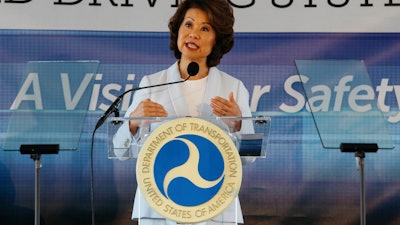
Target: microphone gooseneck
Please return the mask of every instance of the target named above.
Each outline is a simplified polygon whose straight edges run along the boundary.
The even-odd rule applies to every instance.
[[[118,117],[119,113],[118,106],[122,99],[124,95],[125,95],[130,92],[139,90],[144,89],[162,86],[168,85],[185,82],[187,80],[191,77],[196,75],[199,71],[199,67],[198,63],[194,62],[190,62],[187,68],[187,71],[189,75],[185,80],[182,80],[174,82],[160,84],[141,87],[130,89],[124,92],[116,98],[116,99],[110,106],[106,111],[100,118],[97,123],[95,127],[96,131],[105,121],[111,114],[111,113],[115,113],[116,117]]]

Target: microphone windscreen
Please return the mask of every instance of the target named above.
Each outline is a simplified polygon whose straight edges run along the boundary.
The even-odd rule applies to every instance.
[[[187,71],[190,76],[194,76],[197,75],[198,71],[199,73],[199,67],[198,63],[194,62],[193,62],[189,63],[189,64],[187,68]]]

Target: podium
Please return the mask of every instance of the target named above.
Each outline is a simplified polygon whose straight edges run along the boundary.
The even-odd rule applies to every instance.
[[[347,152],[354,153],[357,160],[357,167],[360,171],[360,225],[366,225],[366,220],[365,186],[364,161],[367,153],[372,153],[376,152],[380,149],[387,150],[393,149],[394,145],[382,112],[381,111],[365,65],[362,60],[296,60],[296,66],[298,70],[300,79],[307,99],[307,108],[312,114],[323,148],[328,149],[339,149],[343,152]]]
[[[127,160],[132,159],[136,160],[136,176],[138,184],[138,189],[136,193],[133,218],[140,221],[143,217],[152,218],[165,218],[183,224],[192,224],[212,220],[220,222],[243,222],[239,202],[237,196],[239,192],[242,178],[242,164],[251,163],[257,158],[265,158],[271,121],[270,117],[263,115],[258,115],[253,117],[173,117],[125,118],[115,117],[109,119],[107,127],[109,144],[108,155],[109,159]],[[138,120],[142,125],[134,136],[129,131],[128,124],[130,120]],[[235,131],[232,125],[233,121],[241,120],[241,131]]]
[[[35,161],[35,225],[40,225],[40,170],[42,166],[40,160],[42,154],[58,154],[59,150],[75,150],[77,149],[83,126],[89,106],[95,76],[99,63],[98,61],[33,61],[26,64],[26,75],[18,93],[11,107],[11,115],[2,149],[6,151],[18,151],[22,154],[28,154]]]

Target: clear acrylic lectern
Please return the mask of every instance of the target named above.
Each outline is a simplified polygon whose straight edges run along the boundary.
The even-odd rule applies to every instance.
[[[382,112],[380,111],[374,89],[372,86],[366,67],[362,60],[296,60],[295,62],[308,102],[308,109],[312,112],[313,119],[322,143],[323,147],[327,149],[339,149],[343,152],[351,152],[355,153],[361,178],[360,197],[360,224],[365,225],[365,196],[364,173],[364,163],[365,153],[370,152],[375,152],[379,149],[393,149],[394,145]]]
[[[29,154],[35,162],[35,225],[40,225],[40,179],[39,172],[41,167],[40,158],[41,154],[57,154],[59,150],[76,150],[88,109],[93,87],[94,77],[97,72],[99,61],[33,61],[27,63],[26,73],[18,94],[15,99],[11,107],[11,116],[2,148],[7,151],[20,151],[21,154]]]
[[[140,224],[141,217],[148,216],[141,213],[150,207],[168,219],[184,224],[191,224],[210,220],[203,215],[210,213],[211,207],[217,209],[216,205],[231,213],[230,219],[236,218],[235,222],[241,222],[242,215],[237,197],[240,188],[242,169],[242,164],[251,163],[257,158],[265,158],[271,121],[270,117],[261,115],[251,117],[209,117],[205,118],[181,117],[123,118],[119,117],[109,118],[107,125],[109,143],[108,158],[121,160],[136,159],[136,176],[138,183],[138,188],[136,193],[133,219],[138,219]],[[131,135],[127,125],[131,119],[142,124],[135,135]],[[223,182],[237,176],[239,182],[239,186],[225,187]],[[224,211],[214,215],[210,218],[220,222],[227,221],[221,216]],[[241,120],[241,131],[235,131],[231,125],[237,120]],[[218,196],[225,196],[225,200],[208,200],[208,196],[214,194]],[[172,213],[181,206],[184,210],[177,210],[187,214],[180,217]],[[151,192],[151,198],[142,198],[143,192]],[[229,196],[234,198],[229,204],[224,202]],[[235,154],[240,161],[235,161]],[[166,161],[162,165],[163,156]],[[141,188],[141,182],[146,186]],[[162,209],[156,209],[163,205]],[[220,171],[231,171],[226,173]]]

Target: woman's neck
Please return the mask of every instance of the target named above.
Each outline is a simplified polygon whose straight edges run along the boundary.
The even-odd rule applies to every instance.
[[[188,79],[192,80],[195,80],[203,78],[208,76],[209,70],[209,68],[206,63],[197,62],[199,66],[199,70],[197,74],[198,75],[192,76]],[[193,61],[181,60],[178,63],[179,72],[182,79],[186,79],[189,75],[187,71],[188,64],[192,62]]]

